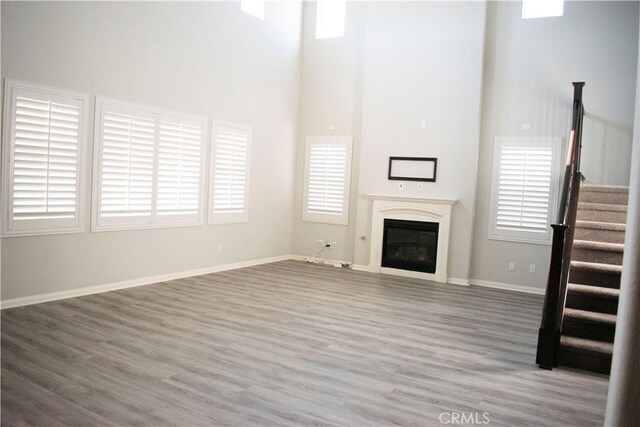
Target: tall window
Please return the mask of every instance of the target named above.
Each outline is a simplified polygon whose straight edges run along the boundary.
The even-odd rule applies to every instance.
[[[522,18],[526,19],[563,16],[563,0],[523,0],[522,13]]]
[[[94,186],[94,214],[93,229],[101,230],[199,224],[201,219],[202,179],[205,119],[176,114],[98,99],[96,111],[96,134]]]
[[[348,223],[350,179],[352,146],[352,137],[308,137],[306,145],[303,220],[313,222],[319,222],[345,225]]]
[[[211,190],[209,212],[209,223],[244,222],[248,221],[248,193],[249,165],[251,138],[251,129],[245,126],[221,123],[216,123],[214,127],[213,138],[211,182]]]
[[[494,148],[494,160],[492,194],[492,207],[489,238],[537,243],[548,243],[550,239],[550,224],[557,208],[556,198],[558,182],[560,139],[496,138]]]
[[[317,0],[316,19],[316,39],[335,38],[344,36],[345,26],[346,0]]]
[[[84,170],[85,134],[85,120],[88,96],[7,81],[5,89],[5,131],[3,149],[3,209],[4,215],[3,235],[17,235],[50,234],[82,231],[82,177]]]
[[[241,9],[242,11],[262,20],[264,19],[265,0],[241,0]]]

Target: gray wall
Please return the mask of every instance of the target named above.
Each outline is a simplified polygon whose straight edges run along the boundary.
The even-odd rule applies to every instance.
[[[370,3],[368,13],[368,28],[365,59],[363,114],[356,235],[370,235],[371,204],[366,194],[383,194],[437,198],[457,198],[458,202],[453,206],[448,274],[453,278],[467,279],[469,270],[480,118],[481,82],[485,16],[485,4],[481,2],[418,2],[386,3]],[[437,182],[423,184],[423,190],[418,191],[416,183],[407,182],[403,191],[397,181],[387,180],[389,156],[438,157]],[[368,265],[370,248],[368,240],[356,242],[355,263]],[[420,120],[426,120],[426,128],[420,128]]]
[[[517,2],[492,2],[488,4],[482,127],[472,269],[472,278],[542,288],[546,285],[550,252],[550,246],[487,240],[490,202],[493,137],[562,137],[566,143],[569,132],[573,81],[585,81],[584,100],[587,114],[585,119],[582,170],[590,184],[628,185],[632,138],[638,34],[638,2],[565,2],[564,17],[526,20],[521,19],[521,4]],[[516,272],[509,272],[507,267],[510,260],[516,263]],[[529,274],[529,264],[537,264],[536,274]],[[522,130],[522,124],[531,124],[531,130]]]
[[[296,186],[293,223],[293,240],[292,249],[294,254],[311,255],[318,251],[316,244],[317,240],[337,241],[337,248],[325,250],[324,255],[327,259],[353,260],[353,238],[355,226],[357,192],[358,156],[360,146],[364,41],[366,26],[366,12],[369,4],[365,2],[347,2],[345,36],[341,38],[315,40],[316,2],[305,2],[303,24],[300,114],[296,174]],[[305,140],[307,136],[331,136],[354,136],[349,225],[335,225],[307,222],[302,221]]]
[[[85,234],[2,238],[2,299],[14,298],[286,254],[291,250],[294,170],[299,91],[301,8],[296,2],[268,2],[265,21],[261,21],[241,11],[238,2],[176,3],[2,2],[2,77],[29,82],[241,123],[253,126],[250,186],[249,224],[242,224],[92,233],[88,232],[90,200],[86,199]],[[90,174],[84,184],[89,188]],[[93,130],[93,116],[88,127]],[[218,244],[222,244],[222,252],[217,251]]]
[[[2,239],[2,299],[7,299],[286,254],[314,255],[316,239],[337,240],[338,248],[326,252],[328,258],[368,263],[369,242],[357,238],[370,232],[368,193],[459,198],[454,210],[449,275],[461,279],[471,278],[541,288],[545,282],[549,247],[487,240],[492,143],[494,136],[567,136],[572,80],[586,80],[585,174],[591,182],[624,185],[628,178],[637,49],[638,7],[636,2],[565,2],[565,17],[523,21],[519,2],[348,2],[345,38],[315,40],[315,5],[295,3],[267,2],[265,22],[240,12],[238,3],[2,3],[2,78],[11,78],[253,125],[254,134],[250,191],[250,222],[244,224]],[[350,222],[347,227],[301,222],[304,140],[307,135],[354,135]],[[397,182],[386,181],[387,161],[389,155],[438,156],[438,181],[418,191],[414,183],[399,191]],[[507,272],[507,262],[516,261],[516,273]],[[536,275],[527,273],[530,262],[539,266]],[[533,126],[527,133],[520,128],[525,122]]]
[[[315,5],[309,2],[305,7],[300,125],[293,249],[295,254],[314,255],[316,239],[338,240],[338,249],[325,251],[328,259],[355,260],[356,264],[369,264],[369,242],[357,238],[370,232],[370,204],[365,195],[372,193],[430,197],[455,197],[461,200],[454,208],[452,234],[450,275],[461,278],[468,278],[479,129],[482,59],[484,37],[485,5],[481,2],[368,2],[349,4],[347,11],[347,32],[343,39],[314,40]],[[304,137],[315,135],[354,135],[354,146],[349,227],[301,222]],[[388,159],[390,155],[409,156],[434,156],[439,158],[438,182],[426,183],[422,191],[417,191],[414,183],[399,191],[398,183],[387,180]],[[419,124],[423,119],[428,122],[423,130]],[[329,131],[328,125],[335,125],[335,130]]]
[[[585,98],[586,108],[583,167],[589,183],[623,185],[628,182],[636,62],[638,5],[634,2],[566,2],[563,18],[522,20],[520,2],[369,2],[348,6],[346,38],[324,41],[313,40],[315,7],[311,2],[305,6],[301,111],[298,147],[293,253],[313,256],[316,239],[338,240],[338,249],[325,252],[326,257],[368,265],[369,243],[358,238],[370,232],[370,203],[365,195],[375,193],[431,197],[455,197],[461,201],[454,206],[449,271],[450,277],[513,284],[541,289],[546,281],[549,258],[549,246],[487,240],[493,140],[496,136],[562,137],[567,140],[573,81],[586,80]],[[307,223],[300,221],[304,139],[305,135],[354,135],[355,141],[351,191],[351,221],[347,227]],[[437,156],[439,160],[438,181],[419,190],[410,182],[400,191],[396,182],[386,180],[389,155]],[[510,261],[516,262],[516,272],[508,272],[507,266]],[[529,264],[536,264],[536,273],[529,274]],[[428,124],[423,130],[418,124],[423,118]],[[530,124],[531,130],[523,131],[521,125]]]

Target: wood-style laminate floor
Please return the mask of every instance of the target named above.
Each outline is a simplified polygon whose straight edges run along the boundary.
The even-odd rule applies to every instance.
[[[452,411],[490,421],[490,425],[602,426],[608,377],[563,369],[539,370],[533,361],[543,298],[514,292],[448,285],[288,261],[67,300],[2,311],[2,425],[79,426],[104,425],[150,426],[259,425],[349,425],[353,426],[402,425],[430,426],[449,421]]]

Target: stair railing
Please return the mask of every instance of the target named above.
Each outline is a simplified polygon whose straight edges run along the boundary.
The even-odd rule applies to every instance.
[[[560,200],[557,222],[551,225],[553,232],[550,267],[545,295],[541,325],[539,331],[536,360],[540,368],[551,369],[557,365],[557,355],[560,341],[570,264],[578,206],[580,186],[583,176],[580,170],[584,108],[582,101],[582,93],[585,82],[573,82],[574,92],[571,130],[568,147],[568,151]]]

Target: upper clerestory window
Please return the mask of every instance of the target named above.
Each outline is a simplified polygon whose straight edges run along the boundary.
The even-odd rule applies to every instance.
[[[525,19],[552,17],[558,17],[563,16],[563,0],[523,0],[522,13],[522,18]]]
[[[316,21],[316,39],[336,38],[344,36],[345,26],[346,0],[317,0]]]

